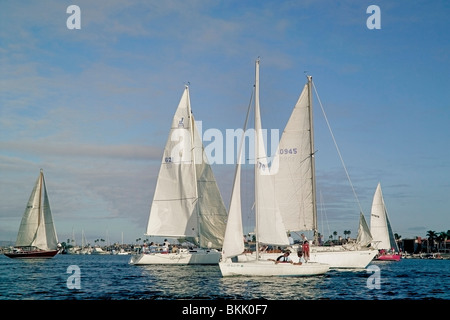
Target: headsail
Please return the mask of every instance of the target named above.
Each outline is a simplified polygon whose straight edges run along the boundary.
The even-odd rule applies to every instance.
[[[198,214],[199,236],[199,243],[195,242],[201,247],[206,248],[213,248],[217,249],[222,248],[227,218],[227,212],[211,167],[206,156],[200,135],[193,120],[196,171],[198,198],[194,212]]]
[[[360,216],[359,226],[356,243],[361,246],[364,247],[369,245],[373,239],[368,225],[367,224],[364,216],[362,212],[361,211]]]
[[[225,259],[236,256],[244,252],[245,246],[244,247],[243,236],[242,211],[241,206],[241,163],[243,143],[245,137],[243,133],[239,147],[238,152],[232,191],[231,193],[231,197],[227,223],[226,228],[224,241],[222,249],[222,258]],[[249,108],[244,126],[244,132],[246,129],[250,107]]]

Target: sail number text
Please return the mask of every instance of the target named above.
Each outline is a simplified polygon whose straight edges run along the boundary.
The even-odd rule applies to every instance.
[[[297,154],[297,148],[283,148],[285,149],[280,149],[279,152],[280,155],[287,154]]]

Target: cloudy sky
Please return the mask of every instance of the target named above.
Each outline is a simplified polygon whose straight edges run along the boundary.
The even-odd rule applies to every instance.
[[[372,198],[379,181],[394,230],[404,238],[425,235],[427,230],[444,231],[450,229],[450,89],[450,37],[448,31],[450,4],[446,1],[225,1],[214,0],[182,1],[78,1],[0,1],[0,240],[15,240],[22,215],[40,168],[44,170],[53,214],[60,242],[74,236],[80,242],[82,229],[90,243],[99,238],[115,242],[133,242],[144,234],[162,154],[173,115],[185,85],[189,83],[193,112],[205,131],[212,128],[221,132],[242,127],[253,84],[255,58],[261,57],[260,72],[262,121],[265,128],[279,130],[283,128],[306,80],[305,73],[311,74],[350,179],[350,185],[318,101],[315,96],[315,135],[319,206],[319,226],[325,235],[350,229],[356,237],[360,207],[369,221]],[[226,207],[229,202],[234,165],[216,163],[213,167]],[[369,29],[367,8],[373,4],[379,5],[381,29]],[[69,29],[67,8],[74,3],[80,8],[80,29]],[[250,231],[252,218],[245,215],[246,231]],[[253,192],[244,189],[244,196]]]

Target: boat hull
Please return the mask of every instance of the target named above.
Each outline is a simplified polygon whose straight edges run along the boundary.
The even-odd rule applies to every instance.
[[[16,252],[4,253],[4,255],[10,258],[28,259],[45,258],[52,258],[57,254],[58,254],[59,250],[37,250],[33,251],[26,251]]]
[[[193,250],[180,250],[175,253],[148,253],[133,255],[130,259],[129,264],[140,265],[163,265],[167,264],[176,265],[211,265],[218,264],[221,256],[220,252],[214,249],[197,249]]]
[[[377,250],[372,249],[348,250],[343,247],[334,248],[330,249],[326,247],[312,247],[310,254],[310,260],[316,262],[325,263],[330,264],[330,267],[336,269],[365,269],[373,260],[377,254]]]
[[[327,264],[333,269],[365,269],[375,257],[379,251],[373,249],[355,250],[347,249],[341,246],[336,247],[311,247],[310,252],[310,257],[309,262],[313,262]],[[255,253],[238,255],[238,262],[255,261],[256,257]],[[265,260],[272,259],[276,259],[281,253],[261,253],[260,258]],[[295,248],[290,251],[297,252]]]
[[[329,271],[330,266],[326,264],[316,263],[304,263],[301,265],[296,265],[288,263],[280,263],[276,264],[272,261],[265,260],[241,262],[232,262],[228,260],[227,261],[218,263],[223,277],[240,276],[249,276],[266,277],[270,276],[291,277],[298,277],[322,275]]]
[[[380,255],[375,258],[375,260],[380,261],[400,261],[401,259],[401,255],[399,254],[383,254],[385,255]]]

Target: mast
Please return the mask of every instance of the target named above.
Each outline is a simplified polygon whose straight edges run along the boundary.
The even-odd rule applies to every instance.
[[[314,128],[312,102],[312,76],[307,76],[308,82],[308,104],[310,127],[310,151],[311,161],[312,183],[312,189],[313,211],[313,221],[314,227],[313,231],[314,235],[314,243],[318,243],[318,236],[317,215],[317,211],[316,188],[316,175],[315,168],[314,133]]]
[[[39,200],[38,213],[39,211],[38,217],[38,221],[37,225],[39,229],[39,227],[41,223],[41,215],[42,217],[44,213],[43,212],[42,201],[42,197],[43,179],[43,170],[41,167],[40,172],[40,179],[39,196]]]
[[[259,56],[256,61],[255,70],[255,104],[254,121],[255,131],[254,129],[255,139],[255,163],[254,168],[255,174],[254,178],[255,206],[255,241],[256,259],[259,260],[259,234],[258,230],[259,216],[258,192],[257,187],[258,185],[257,180],[259,175],[258,170],[258,166],[259,158],[258,160],[259,150],[259,142],[258,140],[260,127],[257,128],[257,122],[259,115],[260,111],[259,106],[259,65],[260,61]]]
[[[193,166],[194,178],[195,191],[194,200],[198,204],[195,205],[197,218],[197,229],[198,245],[201,246],[200,235],[201,237],[200,227],[201,229],[200,216],[199,207],[198,202],[199,198],[198,192],[197,173],[195,153],[195,149],[194,128],[195,123],[193,120],[192,109],[191,111],[190,100],[189,89],[188,85],[185,85],[185,89],[187,92],[187,105],[188,115],[190,123],[190,128],[191,150],[191,157]]]

